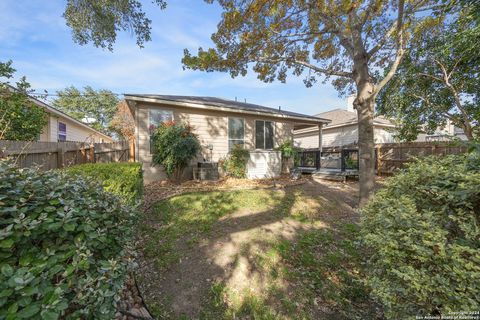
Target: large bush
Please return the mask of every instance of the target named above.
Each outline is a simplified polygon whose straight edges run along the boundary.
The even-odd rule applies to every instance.
[[[142,198],[143,190],[143,180],[142,165],[139,163],[95,163],[93,164],[85,164],[73,166],[65,169],[68,173],[80,175],[89,179],[95,179],[102,183],[106,191],[107,191],[120,196],[127,203],[133,204]]]
[[[373,296],[383,303],[387,319],[402,319],[435,314],[447,315],[452,311],[480,311],[480,159],[478,151],[467,155],[459,155],[440,158],[428,158],[414,163],[406,170],[389,179],[386,186],[375,195],[362,211],[362,233],[363,241],[370,253],[367,263],[368,277],[366,281],[371,288]]]
[[[105,192],[101,185],[87,181],[77,176],[71,176],[59,171],[42,172],[31,169],[18,169],[4,162],[0,163],[0,319],[56,319],[60,317],[70,319],[112,319],[115,312],[117,299],[122,286],[127,265],[126,254],[131,238],[131,229],[135,212],[134,208],[123,205],[118,196]]]
[[[199,141],[197,137],[192,131],[190,126],[169,121],[161,124],[155,131],[152,137],[153,141],[152,145],[153,149],[153,163],[163,166],[167,175],[176,179],[179,179],[184,169],[192,159],[194,159],[201,149]]]

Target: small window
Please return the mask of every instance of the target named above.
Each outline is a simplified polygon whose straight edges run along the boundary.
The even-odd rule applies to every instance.
[[[255,126],[255,145],[256,149],[273,149],[274,145],[274,123],[270,121],[261,121],[257,120]]]
[[[232,150],[235,145],[239,145],[244,148],[244,119],[242,118],[228,118],[228,139],[229,151]]]
[[[67,137],[66,124],[61,122],[58,122],[58,141],[66,141]]]
[[[153,144],[152,146],[153,141],[152,136],[153,134],[160,124],[165,123],[163,122],[173,121],[173,112],[169,110],[154,109],[150,109],[149,112],[149,121],[148,125],[149,135],[149,139],[150,153],[152,153],[153,149]]]

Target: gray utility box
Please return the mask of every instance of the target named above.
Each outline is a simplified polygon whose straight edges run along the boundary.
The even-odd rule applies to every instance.
[[[219,178],[218,163],[216,162],[198,162],[197,168],[193,168],[193,179],[196,180],[218,180]]]

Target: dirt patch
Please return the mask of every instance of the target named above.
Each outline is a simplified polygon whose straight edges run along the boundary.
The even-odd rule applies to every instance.
[[[266,290],[271,290],[272,282],[270,275],[266,274],[263,265],[276,260],[274,253],[264,259],[272,245],[281,241],[294,241],[299,234],[312,229],[333,228],[339,224],[358,220],[355,208],[358,200],[357,195],[358,190],[355,182],[344,183],[331,181],[319,182],[304,178],[299,182],[288,184],[287,180],[283,185],[278,179],[274,182],[277,189],[272,189],[271,195],[275,200],[272,206],[247,207],[237,206],[233,212],[218,218],[209,231],[193,245],[189,244],[190,235],[182,235],[175,242],[174,247],[180,258],[165,269],[159,269],[151,259],[141,254],[139,259],[140,265],[137,273],[138,283],[149,308],[159,317],[175,319],[184,316],[190,319],[199,319],[214,284],[221,283],[230,290],[232,296],[262,295]],[[191,182],[183,185],[171,185],[153,184],[146,187],[147,208],[151,208],[156,201],[178,194],[198,190],[223,190],[243,188],[273,188],[273,181],[265,181],[239,184],[239,181],[228,180],[213,184]],[[152,223],[152,230],[161,230],[162,224],[154,219],[148,220],[144,223]],[[286,285],[277,280],[274,285]],[[235,303],[224,297],[225,303]],[[146,239],[141,239],[140,244],[145,245]]]

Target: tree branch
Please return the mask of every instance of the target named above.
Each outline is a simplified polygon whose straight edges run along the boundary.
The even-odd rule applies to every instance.
[[[391,68],[387,74],[380,82],[376,87],[373,96],[373,100],[377,96],[380,91],[391,79],[394,75],[403,57],[405,51],[403,23],[404,13],[404,4],[405,0],[399,0],[398,10],[397,27],[398,38],[397,47],[397,52],[395,60],[393,63]]]
[[[300,60],[294,59],[293,62],[313,70],[313,71],[325,74],[326,75],[327,75],[352,78],[353,80],[353,74],[350,72],[343,71],[339,70],[327,69],[318,67],[311,64],[307,62]]]

